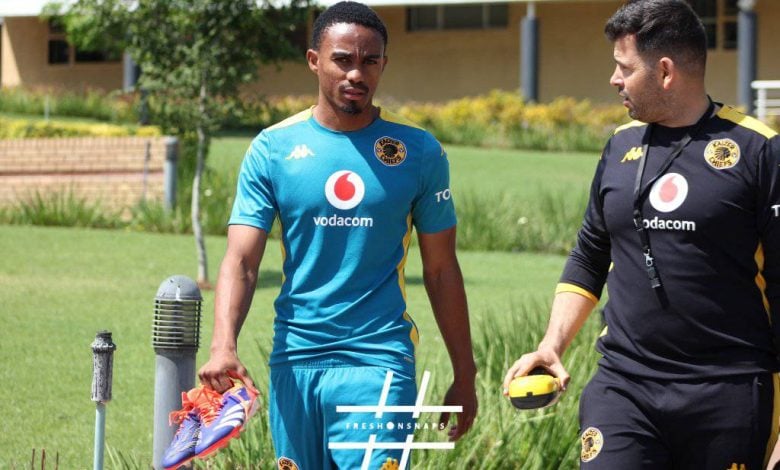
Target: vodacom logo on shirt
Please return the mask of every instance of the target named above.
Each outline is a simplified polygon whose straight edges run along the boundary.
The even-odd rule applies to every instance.
[[[338,209],[345,210],[351,209],[357,206],[362,200],[365,194],[365,186],[361,177],[356,173],[346,170],[341,170],[332,174],[328,179],[325,186],[325,194],[329,203]]]
[[[667,213],[671,212],[679,208],[687,198],[689,186],[687,180],[683,175],[676,173],[669,173],[664,175],[654,183],[649,195],[649,201],[653,208],[660,212]],[[652,219],[644,219],[643,224],[646,229],[668,230],[679,231],[696,231],[696,225],[694,221],[687,220],[665,219],[661,219],[657,216]]]
[[[326,198],[331,205],[337,209],[344,210],[348,210],[354,208],[363,200],[365,193],[365,185],[362,179],[357,173],[347,170],[341,170],[332,174],[327,180],[325,184],[325,194]],[[369,217],[345,216],[334,214],[323,216],[315,216],[313,219],[315,225],[325,227],[373,227],[373,218]]]
[[[687,197],[688,189],[688,183],[685,177],[677,173],[670,173],[664,175],[655,182],[650,192],[649,199],[652,206],[657,210],[663,212],[670,212],[680,207]]]

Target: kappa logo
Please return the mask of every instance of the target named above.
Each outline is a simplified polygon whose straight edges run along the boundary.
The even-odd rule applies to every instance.
[[[277,461],[278,470],[299,470],[299,468],[295,462],[291,459],[286,457],[280,457]]]
[[[354,208],[362,201],[365,194],[365,185],[362,179],[357,173],[347,170],[341,170],[332,174],[325,183],[325,194],[329,203],[337,209],[346,210]]]
[[[725,138],[710,141],[705,148],[704,153],[704,157],[709,165],[718,170],[728,169],[734,167],[739,161],[741,152],[738,144],[731,139]]]
[[[581,434],[581,462],[589,462],[597,457],[603,447],[604,441],[602,433],[596,427],[589,427]]]
[[[407,153],[405,145],[402,141],[386,136],[378,139],[374,145],[374,151],[375,155],[381,162],[387,166],[396,166],[401,164],[406,159]]]
[[[688,189],[688,183],[685,177],[677,173],[670,173],[664,175],[654,183],[649,196],[649,200],[652,206],[657,210],[665,213],[673,211],[681,206],[687,197]]]
[[[296,145],[289,155],[285,159],[287,160],[296,159],[301,159],[316,156],[307,145],[303,144],[304,145]]]
[[[643,152],[641,147],[632,147],[624,156],[620,162],[622,163],[628,161],[634,161],[640,159],[642,156]]]

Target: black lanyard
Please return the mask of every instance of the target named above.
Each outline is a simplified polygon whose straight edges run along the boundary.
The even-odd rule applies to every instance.
[[[669,168],[673,162],[699,131],[706,120],[713,116],[715,107],[710,98],[708,109],[697,122],[683,137],[675,146],[656,174],[642,187],[642,179],[648,158],[649,146],[653,128],[652,122],[648,125],[643,137],[641,159],[638,165],[634,188],[633,215],[634,225],[641,242],[647,274],[653,289],[660,293],[662,285],[651,249],[649,235],[643,224],[642,205],[652,186]]]

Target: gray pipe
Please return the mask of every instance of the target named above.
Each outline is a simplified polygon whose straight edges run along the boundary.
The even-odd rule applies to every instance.
[[[199,345],[202,297],[199,289],[194,281],[186,276],[176,275],[167,279],[160,285],[155,300],[152,342],[156,354],[155,367],[153,465],[154,469],[160,469],[163,455],[175,435],[177,425],[169,425],[168,417],[171,412],[181,409],[181,394],[193,388],[195,384],[195,366],[196,356]]]

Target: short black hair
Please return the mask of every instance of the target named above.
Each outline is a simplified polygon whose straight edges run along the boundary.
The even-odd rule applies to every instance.
[[[688,2],[681,0],[629,0],[606,23],[605,34],[612,43],[626,35],[635,35],[638,52],[647,58],[656,59],[665,56],[669,57],[682,67],[692,72],[704,74],[707,50],[706,35],[702,22]]]
[[[314,22],[312,30],[312,39],[311,43],[314,50],[319,49],[323,33],[331,26],[338,23],[357,24],[377,31],[382,37],[384,46],[387,47],[388,37],[386,27],[374,10],[361,3],[350,1],[342,1],[333,5],[320,14]]]

